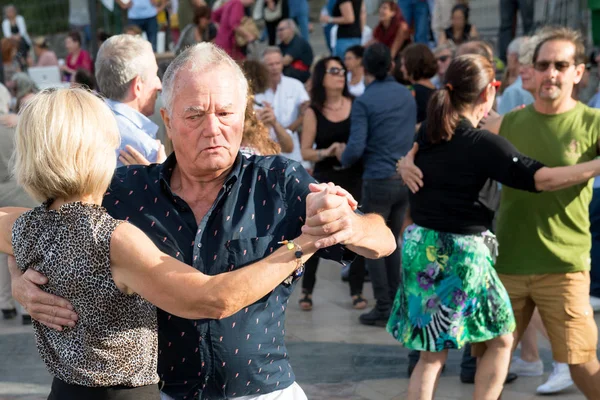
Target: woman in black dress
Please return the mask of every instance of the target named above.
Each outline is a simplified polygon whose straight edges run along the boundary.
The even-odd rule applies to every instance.
[[[401,54],[401,67],[403,75],[411,82],[410,86],[416,101],[417,107],[417,127],[427,118],[427,107],[430,97],[436,89],[431,80],[437,72],[437,62],[434,55],[427,45],[416,43],[408,46]]]
[[[320,182],[332,182],[349,191],[355,199],[359,200],[362,182],[362,164],[358,163],[347,169],[342,169],[339,160],[345,148],[350,132],[350,116],[352,104],[352,98],[348,91],[345,65],[339,57],[328,57],[321,60],[315,65],[312,78],[311,103],[304,116],[301,144],[302,156],[304,160],[315,162],[313,177]],[[362,294],[362,289],[364,278],[364,261],[363,257],[357,257],[350,267],[350,290],[354,308],[363,309],[368,305]],[[307,263],[302,285],[303,295],[300,301],[301,308],[308,311],[312,309],[312,293],[316,280],[316,272],[319,258],[313,257]]]

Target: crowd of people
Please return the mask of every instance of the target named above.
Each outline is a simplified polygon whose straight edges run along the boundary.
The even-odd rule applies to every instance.
[[[104,38],[97,54],[86,52],[89,34],[80,20],[64,40],[68,55],[61,65],[46,38],[30,38],[15,6],[6,7],[1,46],[5,86],[0,84],[0,234],[0,282],[0,308],[5,319],[15,318],[20,303],[24,323],[33,323],[40,354],[54,378],[49,399],[306,399],[293,374],[285,345],[285,311],[289,305],[311,312],[320,258],[340,262],[342,279],[349,281],[348,307],[368,309],[363,283],[370,280],[376,302],[358,318],[361,324],[382,327],[409,350],[409,400],[432,399],[449,350],[464,349],[460,381],[475,384],[473,399],[498,400],[506,381],[544,374],[536,342],[538,332],[549,338],[554,362],[551,377],[536,391],[553,394],[575,384],[588,399],[600,399],[600,371],[594,310],[600,309],[599,189],[592,179],[600,173],[597,96],[586,106],[578,98],[589,69],[581,34],[565,27],[550,27],[514,39],[498,52],[479,37],[464,1],[442,7],[441,2],[381,1],[378,24],[366,35],[366,8],[363,0],[331,0],[320,16],[331,54],[313,54],[306,0],[228,0],[214,6],[193,3],[193,21],[178,35],[173,61],[156,62],[156,20],[164,2],[117,0],[116,4],[129,12],[128,32]],[[39,90],[25,71],[31,66],[58,66],[71,88]],[[249,57],[251,44],[262,36],[269,45],[256,57]],[[302,291],[298,306],[287,303],[297,283]],[[498,57],[507,59],[503,74],[496,70]],[[255,20],[266,22],[262,34]],[[520,342],[520,356],[511,357]]]

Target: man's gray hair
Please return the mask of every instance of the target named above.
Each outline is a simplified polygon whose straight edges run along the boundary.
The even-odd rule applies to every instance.
[[[281,50],[278,46],[270,46],[266,47],[262,54],[262,59],[269,54],[277,53],[283,56],[283,54]]]
[[[512,54],[519,55],[520,53],[520,49],[528,42],[530,38],[526,36],[522,36],[516,38],[511,41],[507,49],[507,54]]]
[[[149,66],[147,60],[147,55],[153,55],[151,44],[143,38],[125,34],[113,36],[106,40],[102,45],[99,50],[95,64],[95,74],[98,86],[102,94],[111,100],[120,101],[125,98],[130,87],[132,80],[138,76],[145,80]]]
[[[545,33],[543,32],[536,32],[536,34],[530,37],[526,42],[522,44],[519,50],[519,56],[518,60],[521,65],[529,65],[533,64],[533,59],[535,51],[538,45],[543,39],[545,37]]]
[[[244,105],[248,94],[248,83],[244,74],[240,67],[227,53],[217,46],[209,42],[203,42],[192,46],[188,47],[173,60],[167,69],[163,77],[162,88],[162,98],[167,112],[171,115],[173,100],[173,92],[177,76],[181,70],[185,68],[196,73],[201,73],[212,67],[221,67],[223,66],[231,68],[233,75],[231,79],[237,79]]]
[[[450,51],[452,53],[453,57],[456,51],[456,46],[453,42],[449,41],[446,42],[437,46],[432,52],[436,55],[446,50]]]
[[[280,23],[282,22],[286,24],[286,26],[293,30],[296,33],[294,34],[298,34],[299,32],[298,26],[294,20],[290,18],[286,18],[288,19],[283,19]]]

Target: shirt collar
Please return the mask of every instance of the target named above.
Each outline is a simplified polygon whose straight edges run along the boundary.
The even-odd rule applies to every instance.
[[[106,102],[113,112],[125,118],[135,125],[139,129],[145,132],[150,136],[155,137],[159,127],[147,117],[141,113],[129,106],[123,103],[109,99],[106,99]]]
[[[174,151],[160,167],[159,177],[161,188],[173,199],[175,196],[170,186],[173,171],[177,163]],[[223,185],[223,188],[227,191],[231,190],[232,186],[238,181],[243,169],[248,166],[249,162],[239,151],[238,153],[234,165]]]
[[[376,86],[373,84],[380,83],[384,83],[392,81],[394,82],[396,81],[392,76],[388,75],[385,79],[381,80],[376,80],[378,79],[373,80],[372,82],[367,85],[367,88],[372,86]]]

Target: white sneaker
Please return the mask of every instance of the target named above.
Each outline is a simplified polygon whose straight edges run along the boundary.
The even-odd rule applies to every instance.
[[[600,297],[590,296],[590,304],[594,312],[599,312],[600,310]]]
[[[547,382],[537,388],[537,394],[550,394],[557,393],[573,385],[574,383],[571,377],[568,365],[563,363],[559,363],[553,362],[553,370],[548,379]]]
[[[509,372],[513,373],[519,376],[527,376],[529,377],[542,376],[544,371],[543,361],[539,360],[535,362],[527,362],[518,357],[514,356],[512,360],[509,370]]]

